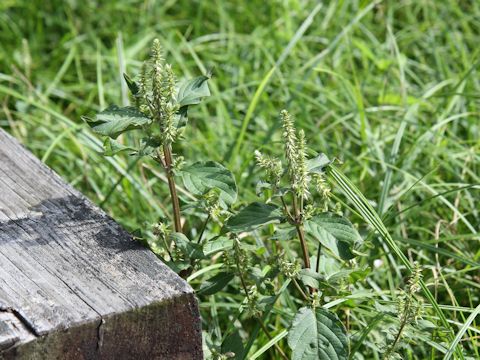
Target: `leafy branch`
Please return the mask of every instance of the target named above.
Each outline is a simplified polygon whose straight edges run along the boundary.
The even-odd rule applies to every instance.
[[[348,342],[343,325],[335,314],[321,307],[321,295],[334,287],[326,277],[324,262],[328,261],[327,255],[341,262],[346,262],[354,258],[362,240],[354,226],[332,206],[325,171],[331,162],[323,153],[310,157],[304,130],[296,130],[293,117],[285,109],[280,113],[284,160],[255,151],[256,164],[265,172],[264,179],[257,184],[257,193],[264,196],[264,201],[255,201],[237,210],[238,188],[233,174],[221,164],[213,161],[201,161],[190,163],[174,153],[175,144],[182,140],[182,133],[188,121],[188,108],[211,94],[207,84],[210,76],[201,76],[178,84],[171,65],[164,60],[159,41],[154,40],[150,59],[143,64],[138,80],[124,76],[136,106],[119,107],[113,104],[92,118],[85,118],[93,131],[104,137],[104,156],[113,156],[126,151],[132,156],[150,158],[165,171],[172,211],[173,226],[161,221],[153,227],[154,240],[150,244],[153,251],[158,255],[175,271],[186,279],[207,260],[221,261],[222,270],[205,281],[198,290],[199,296],[211,296],[234,284],[235,278],[246,297],[247,311],[241,306],[241,313],[253,315],[271,342],[273,338],[262,320],[271,301],[277,298],[276,288],[286,279],[295,287],[302,305],[294,316],[288,337],[293,359],[330,358],[346,359],[348,355]],[[253,232],[264,234],[268,224],[273,225],[273,233],[267,232],[267,237],[275,241],[275,245],[268,250],[272,259],[264,272],[257,267],[260,248],[248,245],[243,239]],[[185,189],[194,196],[196,200],[182,201],[177,192],[177,178],[182,180]],[[295,240],[292,248],[301,253],[302,265],[289,253],[290,245],[283,247],[280,240],[285,241]],[[314,245],[318,248],[313,269],[310,254]],[[272,343],[279,355],[286,359],[287,355],[278,344]],[[227,357],[212,345],[218,359]],[[128,132],[139,135],[122,139],[121,135]],[[223,252],[222,257],[208,258],[217,252]],[[182,226],[183,216],[190,226]]]

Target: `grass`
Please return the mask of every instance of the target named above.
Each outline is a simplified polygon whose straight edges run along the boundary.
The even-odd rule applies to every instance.
[[[395,300],[396,289],[404,285],[410,262],[418,261],[423,269],[427,313],[426,319],[444,326],[403,347],[404,358],[480,357],[478,342],[480,330],[476,317],[480,300],[480,218],[478,200],[480,193],[480,97],[478,37],[480,33],[480,4],[473,1],[328,1],[318,6],[316,1],[239,2],[143,1],[90,1],[75,5],[62,1],[43,2],[12,0],[0,3],[0,126],[21,140],[34,153],[131,231],[155,222],[169,208],[161,177],[151,180],[156,171],[154,164],[141,165],[122,155],[104,162],[98,154],[100,142],[80,120],[80,115],[91,114],[111,103],[128,103],[121,72],[136,74],[153,37],[158,36],[169,53],[169,58],[183,73],[197,75],[213,67],[212,96],[191,114],[192,121],[186,135],[190,142],[178,150],[188,159],[211,159],[229,164],[239,184],[241,201],[253,201],[257,175],[252,162],[254,149],[276,152],[274,144],[278,139],[278,111],[288,106],[316,150],[337,156],[344,164],[341,171],[351,180],[337,185],[346,196],[337,199],[352,213],[372,247],[360,262],[375,269],[363,285],[372,297],[387,303]],[[347,300],[356,306],[350,317],[353,349],[367,358],[376,358],[376,339],[383,337],[364,297]],[[274,358],[273,344],[286,348],[284,327],[275,321],[275,313],[288,313],[294,306],[288,296],[281,296],[272,311],[269,323],[272,341],[259,332],[247,340],[252,358]],[[236,294],[221,294],[206,299],[201,306],[206,328],[223,339]],[[434,340],[445,330],[444,343]],[[383,260],[379,269],[373,266],[376,259]],[[366,199],[354,195],[357,187]],[[336,170],[333,178],[343,180]]]

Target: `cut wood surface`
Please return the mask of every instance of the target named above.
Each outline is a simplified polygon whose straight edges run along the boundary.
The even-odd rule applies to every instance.
[[[143,247],[101,210],[75,190],[20,145],[17,141],[0,129],[0,359],[202,359],[200,322],[196,300],[192,289],[148,250]]]

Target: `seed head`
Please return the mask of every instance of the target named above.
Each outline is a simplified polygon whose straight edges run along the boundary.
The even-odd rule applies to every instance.
[[[415,262],[414,267],[412,273],[409,278],[408,283],[408,292],[411,294],[417,293],[420,289],[420,285],[419,284],[422,277],[421,268],[419,264]]]
[[[170,102],[165,102],[167,103],[162,104],[162,109],[163,117],[161,125],[162,131],[162,137],[165,143],[170,143],[174,142],[177,137],[177,129],[175,125],[175,117],[178,109],[177,105]]]
[[[172,101],[174,100],[175,92],[176,81],[174,73],[170,64],[166,64],[165,67],[165,71],[162,90],[164,91],[164,94],[163,94],[167,101]]]
[[[306,154],[306,145],[305,134],[303,129],[299,131],[298,144],[297,146],[298,150],[297,164],[297,168],[294,174],[294,189],[299,197],[307,198],[309,194],[308,189],[310,178],[308,174]]]
[[[283,170],[282,165],[280,160],[276,158],[263,155],[260,151],[256,150],[255,153],[256,162],[259,167],[265,170],[267,176],[267,180],[276,187],[278,187]]]
[[[220,201],[220,192],[218,188],[213,188],[204,195],[203,197],[205,201],[205,209],[208,214],[213,218],[216,219],[220,216],[221,212]]]
[[[151,89],[152,99],[151,104],[152,115],[160,127],[163,143],[168,144],[176,140],[178,133],[176,125],[176,118],[178,110],[178,106],[175,101],[176,81],[171,65],[166,63],[163,57],[159,40],[155,39],[152,46],[150,67],[151,65],[151,70],[150,74],[151,80]],[[143,87],[146,87],[147,80],[143,80]]]
[[[324,175],[316,173],[317,174],[313,174],[313,180],[315,188],[319,195],[320,195],[323,211],[328,211],[328,203],[331,196],[331,189],[329,185],[325,179]]]
[[[157,38],[153,40],[151,51],[151,58],[154,65],[156,64],[158,65],[162,64],[164,60],[163,58],[161,46],[160,42],[158,38]]]
[[[283,138],[284,142],[285,154],[289,167],[289,172],[292,180],[294,177],[295,170],[297,166],[298,157],[297,138],[295,131],[293,119],[290,115],[287,110],[281,110],[281,116],[283,132]]]
[[[167,238],[170,232],[169,226],[162,222],[160,222],[158,223],[153,225],[152,230],[153,234],[159,239],[163,240]]]
[[[144,101],[146,102],[148,101],[147,96],[148,98],[148,77],[147,70],[148,72],[147,63],[143,62],[140,75],[139,84],[139,94]]]

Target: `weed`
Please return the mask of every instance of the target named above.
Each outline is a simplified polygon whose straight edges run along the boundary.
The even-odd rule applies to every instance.
[[[341,281],[348,284],[350,272],[356,271],[352,261],[362,243],[361,237],[348,219],[330,211],[329,189],[325,182],[325,172],[331,161],[323,153],[307,159],[308,150],[304,131],[295,129],[293,117],[285,110],[281,111],[285,165],[277,158],[255,152],[258,167],[266,171],[265,179],[257,184],[257,194],[265,201],[252,203],[236,211],[237,186],[232,173],[219,163],[211,161],[196,162],[192,164],[185,160],[186,165],[175,166],[173,146],[177,141],[188,141],[180,136],[187,123],[188,108],[210,94],[207,84],[208,77],[202,76],[186,82],[177,87],[171,65],[165,63],[159,41],[154,40],[149,61],[143,64],[138,83],[125,74],[125,78],[135,103],[136,107],[120,107],[113,105],[98,113],[93,119],[85,118],[93,131],[104,137],[104,155],[111,156],[127,150],[132,156],[151,157],[162,167],[166,174],[172,208],[173,227],[163,221],[153,226],[156,242],[152,248],[170,267],[184,277],[188,277],[210,258],[205,255],[205,249],[221,239],[230,244],[220,250],[234,259],[230,272],[218,273],[208,280],[208,287],[198,288],[199,295],[213,295],[228,286],[234,289],[239,286],[246,296],[240,307],[240,316],[254,317],[267,337],[273,339],[262,318],[274,304],[285,281],[290,279],[300,307],[293,319],[280,320],[291,323],[288,340],[294,358],[329,358],[348,359],[349,346],[345,327],[336,314],[322,307],[322,296],[337,294],[335,283]],[[347,261],[345,273],[337,275],[334,283],[320,269],[322,255],[326,259],[332,257],[341,262]],[[176,177],[182,177],[185,189],[199,198],[181,204],[176,189]],[[124,145],[116,139],[126,132],[141,132],[140,141]],[[261,237],[272,244],[257,247],[248,246],[244,239],[251,234]],[[196,224],[202,216],[206,217],[196,240],[195,234],[182,226],[182,220],[189,224]],[[185,208],[206,210],[205,214],[185,214],[182,219],[181,205]],[[297,269],[293,264],[299,247],[303,258],[303,269]],[[309,247],[317,247],[316,266],[312,268]],[[273,344],[280,357],[289,359],[278,345]],[[209,226],[211,221],[218,230],[217,235]],[[298,246],[290,245],[297,234]],[[347,288],[342,286],[342,295],[348,294]],[[210,238],[202,239],[205,232],[210,233]],[[326,317],[330,322],[318,326]],[[271,258],[281,260],[271,264]],[[268,252],[268,257],[258,256]]]
[[[477,21],[480,11],[477,2],[440,1],[384,1],[184,2],[102,2],[101,12],[95,2],[38,2],[15,0],[0,4],[0,123],[40,158],[132,232],[142,228],[141,239],[187,278],[198,293],[206,342],[215,353],[240,358],[279,358],[278,346],[289,356],[288,329],[299,309],[308,303],[334,312],[346,327],[351,347],[350,358],[381,359],[399,331],[398,300],[406,285],[414,260],[421,264],[423,278],[415,298],[423,301],[421,318],[405,326],[394,352],[405,358],[478,358],[479,269],[478,232],[479,147]],[[126,150],[100,161],[103,144],[79,120],[81,114],[99,112],[110,102],[128,106],[128,86],[121,73],[141,74],[143,51],[155,32],[166,50],[162,56],[172,64],[178,83],[215,65],[215,81],[208,81],[212,95],[190,112],[190,123],[180,135],[187,139],[172,143],[173,169],[180,206],[182,230],[187,238],[201,244],[206,259],[197,259],[192,265],[185,256],[182,239],[176,235],[167,176],[162,165],[150,156],[131,157]],[[328,166],[326,175],[310,174],[310,196],[304,207],[304,221],[314,218],[319,210],[347,216],[365,240],[362,255],[346,261],[338,260],[306,233],[311,266],[334,283],[333,289],[309,292],[321,279],[307,281],[298,233],[288,229],[292,224],[273,222],[253,231],[237,234],[249,272],[243,274],[248,289],[254,291],[270,339],[257,319],[242,311],[248,308],[238,274],[232,239],[227,234],[217,237],[228,218],[252,202],[259,201],[284,208],[279,198],[271,197],[258,181],[276,182],[255,164],[255,148],[270,160],[281,157],[282,125],[275,113],[286,106],[295,116],[295,125],[306,132],[308,160],[320,149],[341,159],[350,181],[339,171],[337,162]],[[225,165],[234,173],[240,197],[231,208],[217,203],[218,191],[196,196],[186,189],[181,171],[194,161],[210,159]],[[145,135],[139,130],[119,135],[118,143],[140,149]],[[279,188],[290,184],[283,170]],[[195,199],[202,202],[200,206],[187,205]],[[291,193],[286,201],[291,212]],[[272,268],[282,274],[273,277]]]

